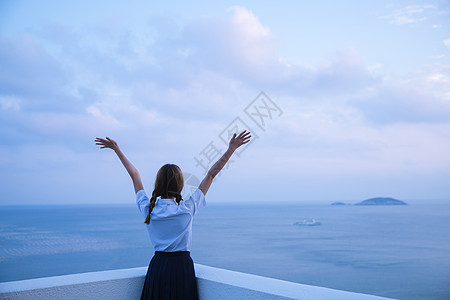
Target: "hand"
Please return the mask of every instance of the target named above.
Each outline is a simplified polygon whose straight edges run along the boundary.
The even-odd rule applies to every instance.
[[[105,138],[107,139],[97,138],[95,139],[96,145],[102,146],[100,148],[100,149],[107,148],[111,148],[109,149],[115,150],[119,149],[117,142],[112,139],[111,139],[108,137]]]
[[[234,151],[239,147],[244,144],[248,143],[250,141],[251,133],[245,130],[242,132],[237,136],[236,132],[231,139],[229,143],[229,149],[233,150]]]

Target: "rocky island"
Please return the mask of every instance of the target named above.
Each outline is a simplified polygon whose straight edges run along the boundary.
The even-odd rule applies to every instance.
[[[384,197],[378,197],[374,198],[371,198],[355,204],[356,205],[407,205],[407,203],[403,202],[403,201],[392,198]]]

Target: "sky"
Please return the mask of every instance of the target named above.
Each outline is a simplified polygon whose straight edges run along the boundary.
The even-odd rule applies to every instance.
[[[186,182],[185,196],[203,178],[205,171],[225,150],[229,135],[245,128],[254,133],[252,142],[233,156],[229,163],[216,179],[207,196],[208,202],[257,203],[326,203],[336,201],[351,203],[378,196],[392,197],[407,201],[440,199],[450,201],[450,5],[448,1],[239,1],[170,1],[0,1],[0,204],[51,204],[126,203],[135,201],[131,180],[112,151],[99,149],[94,143],[95,137],[112,137],[140,171],[146,190],[151,194],[157,170],[165,163],[176,163],[183,170]]]

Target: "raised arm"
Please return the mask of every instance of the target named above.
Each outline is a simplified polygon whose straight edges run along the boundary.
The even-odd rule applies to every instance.
[[[250,133],[245,130],[237,136],[236,132],[231,139],[227,151],[223,155],[210,169],[201,183],[199,188],[205,196],[209,189],[215,176],[219,173],[228,161],[236,149],[242,145],[249,142],[251,137]]]
[[[122,152],[118,145],[116,141],[106,136],[106,139],[98,138],[95,139],[96,145],[99,145],[101,149],[106,148],[110,148],[115,152],[126,169],[132,180],[134,188],[136,193],[140,190],[144,188],[138,171],[130,161],[126,157]]]

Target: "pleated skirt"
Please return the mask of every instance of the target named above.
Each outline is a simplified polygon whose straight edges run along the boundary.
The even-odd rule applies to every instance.
[[[198,292],[193,261],[189,251],[167,252],[156,251],[150,262],[146,276],[143,290],[141,296],[141,300],[146,300],[150,299],[154,300],[158,299],[163,300],[176,300],[180,299],[193,300],[198,300]]]

